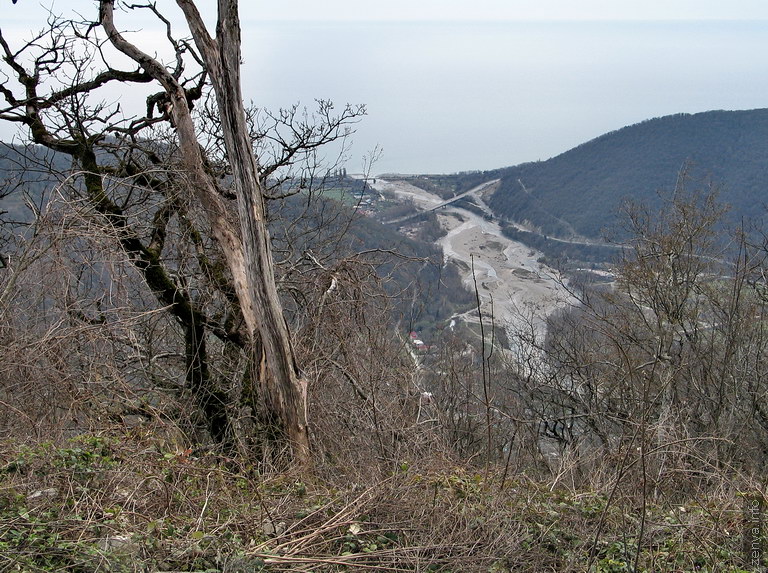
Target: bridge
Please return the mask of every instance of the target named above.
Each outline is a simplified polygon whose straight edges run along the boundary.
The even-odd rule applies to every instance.
[[[418,217],[426,213],[434,211],[445,207],[465,197],[479,192],[499,182],[499,179],[494,179],[486,182],[471,189],[454,196],[449,199],[423,210],[390,220],[384,222],[384,224],[398,224]]]

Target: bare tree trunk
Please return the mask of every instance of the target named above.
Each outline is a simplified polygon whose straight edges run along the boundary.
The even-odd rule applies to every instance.
[[[204,415],[209,432],[214,441],[222,447],[225,453],[230,454],[234,452],[234,443],[232,438],[230,422],[227,412],[227,397],[225,392],[216,389],[209,372],[205,336],[205,327],[201,324],[184,325],[185,341],[186,369],[187,384],[192,394],[193,398]]]
[[[167,93],[190,188],[205,209],[215,237],[223,250],[232,274],[246,324],[253,340],[258,339],[263,350],[260,356],[253,356],[261,365],[253,370],[259,372],[262,395],[268,415],[280,425],[277,434],[285,438],[297,463],[309,463],[309,451],[306,406],[306,383],[296,364],[290,338],[276,287],[273,261],[265,214],[263,183],[260,179],[247,127],[240,86],[240,28],[236,0],[218,0],[219,14],[216,39],[210,37],[194,3],[188,0],[177,0],[185,15],[214,87],[221,119],[225,144],[235,183],[238,203],[239,234],[229,219],[226,209],[214,183],[206,172],[185,90],[164,66],[123,38],[114,25],[113,14],[114,0],[100,0],[101,23],[113,45],[136,62],[150,75],[162,84]]]

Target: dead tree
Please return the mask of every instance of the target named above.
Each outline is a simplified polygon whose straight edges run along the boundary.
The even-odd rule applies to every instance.
[[[212,230],[223,250],[231,272],[249,334],[253,338],[254,358],[260,365],[256,368],[269,411],[289,442],[298,460],[308,460],[309,449],[306,412],[306,383],[297,365],[276,287],[269,237],[266,225],[263,191],[249,137],[240,86],[240,30],[237,1],[220,2],[216,38],[210,37],[193,2],[179,1],[216,93],[226,149],[232,170],[238,202],[239,235],[228,219],[223,202],[205,169],[185,89],[165,67],[124,38],[114,24],[114,1],[104,0],[100,4],[100,22],[114,46],[141,66],[145,73],[161,83],[167,94],[190,187],[205,208]]]
[[[101,0],[97,23],[53,20],[47,29],[18,51],[11,48],[0,32],[0,44],[7,77],[15,79],[21,88],[15,93],[9,81],[0,86],[6,105],[0,109],[0,119],[26,125],[33,142],[72,157],[81,169],[86,197],[163,306],[178,319],[184,331],[188,358],[188,382],[215,438],[224,441],[228,424],[225,399],[208,381],[205,342],[207,333],[244,348],[252,360],[251,377],[259,389],[263,426],[269,425],[277,449],[288,450],[295,461],[305,464],[309,458],[306,404],[306,382],[297,364],[276,284],[274,262],[267,224],[266,200],[281,192],[274,189],[275,174],[294,165],[303,154],[310,154],[319,146],[346,137],[349,125],[365,112],[363,107],[347,107],[335,117],[329,103],[320,101],[321,117],[316,127],[288,112],[273,117],[291,134],[288,140],[278,136],[267,165],[261,165],[254,152],[253,126],[242,102],[240,70],[240,30],[237,1],[219,1],[216,37],[210,36],[193,1],[178,1],[193,36],[194,45],[172,39],[170,23],[150,4],[130,7],[149,9],[167,26],[168,40],[175,52],[175,66],[169,66],[148,55],[122,34],[115,23],[114,0]],[[216,246],[226,262],[226,279],[217,274],[215,281],[240,318],[227,325],[217,323],[197,306],[162,259],[166,226],[172,217],[183,217],[184,202],[201,205]],[[104,180],[121,176],[134,185],[152,189],[165,198],[150,222],[151,232],[143,236],[131,225],[119,201],[110,196]],[[117,107],[104,104],[86,105],[88,98],[103,86],[114,83],[160,85],[162,91],[148,95],[146,117],[123,119]],[[166,169],[142,143],[154,127],[170,124],[178,147],[179,170],[159,178],[142,171],[132,155],[134,148],[158,170]],[[225,179],[232,182],[230,190],[222,190],[222,171],[214,166],[202,143],[213,135],[201,132],[191,108],[203,97],[209,82],[215,95],[218,132],[212,136],[222,140]],[[137,64],[136,70],[123,70],[111,65],[96,73],[92,70],[109,59],[108,43]],[[191,56],[200,72],[185,77],[185,59]],[[104,161],[104,151],[124,149],[120,161]],[[51,77],[73,78],[69,85],[51,87]],[[236,214],[227,204],[231,197],[237,200]],[[97,37],[99,28],[106,33],[108,45]],[[167,191],[172,179],[175,191]]]

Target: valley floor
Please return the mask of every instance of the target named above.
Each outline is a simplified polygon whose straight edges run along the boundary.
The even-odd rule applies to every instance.
[[[528,328],[532,323],[540,335],[547,316],[570,301],[571,297],[558,271],[538,262],[542,254],[519,242],[511,240],[503,235],[498,224],[460,207],[448,206],[439,211],[438,220],[447,233],[438,242],[447,258],[459,263],[465,287],[474,291],[476,282],[482,305],[483,313],[512,332]],[[419,208],[426,210],[445,202],[442,198],[401,180],[383,180],[378,178],[373,188],[381,192],[387,192],[412,201]],[[461,317],[471,322],[477,321],[477,312],[472,310]],[[475,201],[482,202],[481,197],[474,196]]]

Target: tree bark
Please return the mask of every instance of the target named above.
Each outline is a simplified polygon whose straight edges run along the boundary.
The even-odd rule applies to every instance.
[[[230,421],[227,412],[227,397],[225,392],[216,389],[208,368],[207,349],[205,338],[205,327],[201,324],[184,324],[187,384],[192,394],[194,400],[203,414],[210,434],[214,441],[222,447],[224,452],[230,455],[234,453],[235,449],[231,433]]]
[[[136,62],[150,75],[163,85],[171,101],[171,113],[179,140],[180,149],[190,188],[205,210],[214,234],[224,253],[231,272],[245,321],[252,339],[260,342],[261,354],[252,358],[260,363],[254,371],[262,373],[259,382],[268,417],[278,423],[277,435],[286,441],[295,460],[301,464],[309,463],[309,445],[306,406],[306,382],[298,369],[277,289],[269,235],[266,224],[263,183],[260,179],[247,126],[240,85],[240,29],[237,0],[218,0],[217,38],[211,38],[194,3],[188,0],[176,0],[185,16],[214,88],[221,119],[226,150],[233,175],[238,205],[239,234],[229,219],[225,205],[205,169],[196,131],[184,89],[165,67],[122,37],[114,25],[113,10],[114,0],[100,0],[100,21],[112,45]]]

